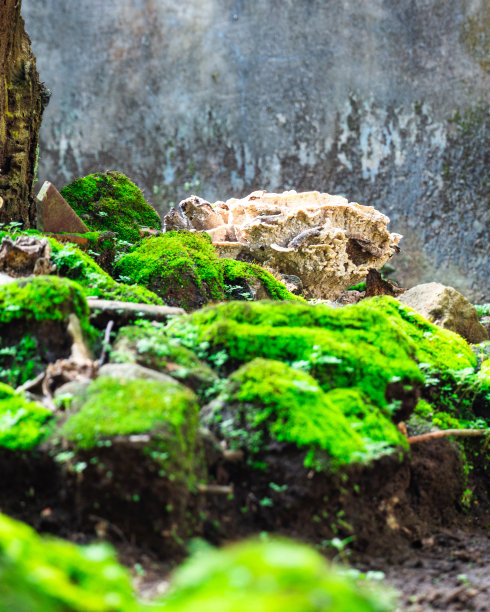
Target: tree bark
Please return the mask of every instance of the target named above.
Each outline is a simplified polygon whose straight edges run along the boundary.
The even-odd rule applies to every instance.
[[[33,187],[37,165],[39,131],[44,107],[49,99],[48,92],[40,82],[34,55],[31,49],[30,40],[25,31],[23,18],[21,16],[21,0],[0,0],[0,223],[22,222],[25,228],[34,227],[36,214]]]

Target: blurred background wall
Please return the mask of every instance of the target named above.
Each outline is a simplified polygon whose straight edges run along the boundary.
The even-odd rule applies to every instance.
[[[47,178],[61,188],[74,177],[115,168],[131,176],[161,213],[192,192],[212,201],[246,194],[253,190],[317,190],[340,194],[360,203],[373,205],[391,218],[391,230],[405,235],[401,254],[396,257],[396,278],[406,286],[432,279],[457,287],[476,301],[490,301],[488,242],[490,221],[487,147],[489,128],[489,46],[490,6],[486,0],[106,0],[23,0],[23,11],[42,79],[53,93],[42,128],[39,173],[40,183]]]

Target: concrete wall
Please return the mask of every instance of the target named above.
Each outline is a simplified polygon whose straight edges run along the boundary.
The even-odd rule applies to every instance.
[[[376,207],[390,216],[392,230],[406,235],[397,262],[397,277],[407,285],[433,279],[458,287],[476,301],[490,300],[488,242],[489,214],[485,144],[488,140],[489,111],[483,100],[489,89],[488,31],[490,12],[488,0],[103,0],[23,0],[23,12],[37,58],[41,78],[53,92],[42,129],[40,179],[48,178],[61,187],[75,177],[99,170],[119,169],[134,179],[161,213],[191,192],[211,200],[243,195],[257,188],[328,191]]]

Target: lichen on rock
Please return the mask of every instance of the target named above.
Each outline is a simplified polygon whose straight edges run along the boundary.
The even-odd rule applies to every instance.
[[[214,204],[193,196],[179,203],[180,215],[175,209],[165,217],[165,229],[191,229],[208,232],[220,256],[244,259],[266,265],[279,273],[299,276],[303,284],[307,298],[336,298],[348,287],[364,279],[371,268],[380,269],[397,250],[401,235],[388,232],[389,219],[372,207],[349,202],[345,198],[317,192],[298,193],[290,191],[279,194],[257,191],[242,199],[232,199]]]

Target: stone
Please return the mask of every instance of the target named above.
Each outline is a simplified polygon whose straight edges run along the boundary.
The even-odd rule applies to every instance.
[[[37,227],[40,231],[57,233],[61,232],[78,233],[85,233],[89,231],[88,227],[85,224],[61,195],[54,185],[52,185],[49,181],[45,181],[37,196]]]
[[[398,298],[401,302],[412,308],[431,322],[439,326],[456,332],[472,344],[476,344],[488,339],[488,332],[479,321],[478,314],[473,305],[460,293],[453,288],[434,282],[414,286]]]
[[[47,239],[34,236],[19,236],[14,240],[9,236],[5,236],[0,243],[0,270],[5,272],[12,277],[23,277],[33,275],[51,274],[56,270],[56,266],[50,261],[51,253],[51,248]]]
[[[388,232],[389,218],[371,207],[359,205],[340,196],[333,196],[325,193],[288,191],[280,194],[257,191],[242,199],[233,199],[213,205],[193,195],[179,204],[180,220],[175,210],[165,218],[165,230],[184,226],[209,233],[219,256],[258,262],[279,274],[294,275],[302,280],[305,298],[335,299],[346,289],[365,278],[370,269],[380,269],[397,251],[401,235]]]
[[[365,297],[373,297],[379,295],[389,295],[396,297],[405,292],[405,289],[398,287],[393,281],[385,280],[377,270],[371,269],[366,278],[366,286]]]
[[[103,365],[99,370],[98,378],[106,377],[123,380],[149,380],[163,382],[168,382],[176,384],[176,381],[171,377],[163,373],[140,365],[136,363],[126,362],[128,363],[111,363]]]

